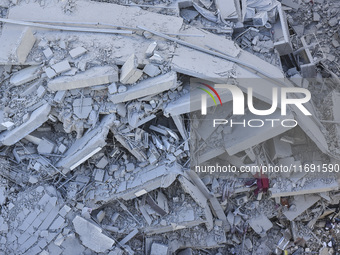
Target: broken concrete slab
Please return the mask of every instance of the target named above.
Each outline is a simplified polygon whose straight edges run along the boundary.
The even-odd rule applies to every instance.
[[[3,132],[0,136],[0,142],[1,144],[9,146],[14,144],[35,130],[48,120],[48,116],[50,112],[51,108],[51,106],[47,103],[35,110],[31,115],[28,121],[19,126],[12,130]]]
[[[73,103],[73,107],[74,113],[79,118],[83,119],[87,118],[92,110],[92,105],[93,101],[92,98],[83,98],[79,99],[75,99]]]
[[[119,103],[124,102],[143,97],[160,93],[166,90],[172,89],[177,86],[177,74],[174,72],[170,72],[163,75],[160,75],[156,77],[147,79],[142,81],[138,83],[134,86],[128,88],[125,92],[109,95],[109,100],[116,104]]]
[[[215,2],[216,6],[220,13],[222,19],[227,20],[233,20],[235,21],[239,19],[238,14],[235,3],[233,0],[229,0],[226,2],[225,2],[221,0],[216,0]]]
[[[291,184],[287,183],[283,183],[284,187],[281,187],[281,185],[274,184],[272,188],[269,189],[272,198],[279,197],[294,196],[299,195],[310,194],[326,192],[335,190],[339,189],[339,183],[335,180],[330,180],[327,184],[318,179],[313,178],[314,181],[299,187],[293,188]]]
[[[13,19],[29,20],[35,22],[50,20],[60,20],[61,18],[65,22],[83,22],[83,16],[87,13],[92,13],[92,15],[88,17],[87,21],[88,23],[103,24],[113,24],[118,27],[126,28],[130,27],[135,29],[139,24],[161,32],[168,33],[178,33],[181,28],[183,21],[181,18],[169,15],[164,15],[143,10],[139,8],[134,8],[117,4],[109,3],[95,3],[83,1],[79,1],[77,4],[77,12],[72,15],[67,15],[63,10],[63,3],[54,3],[52,2],[44,6],[34,3],[19,5],[12,8],[8,18]],[[32,11],[40,15],[32,15]],[[163,21],[161,23],[157,22],[161,20]]]
[[[73,220],[72,222],[76,232],[79,235],[83,245],[94,251],[99,253],[101,252],[105,252],[110,249],[111,249],[115,242],[115,241],[102,233],[102,229],[89,221],[77,215]]]
[[[166,188],[170,186],[176,179],[178,175],[182,174],[181,168],[178,164],[174,164],[171,166],[162,165],[156,166],[149,166],[140,171],[133,180],[125,181],[119,186],[115,193],[112,193],[112,190],[108,191],[111,194],[108,196],[102,196],[94,197],[94,199],[88,201],[88,205],[95,209],[98,205],[97,202],[107,203],[114,200],[119,199],[128,200],[136,198],[148,193],[156,189],[161,188]]]
[[[73,76],[65,76],[59,77],[49,81],[48,86],[53,91],[66,90],[89,87],[93,86],[110,83],[118,81],[118,68],[110,66],[105,66],[103,67],[94,67],[84,72],[79,73]]]
[[[291,204],[290,202],[289,210],[284,212],[283,214],[287,217],[288,220],[292,221],[297,217],[300,215],[318,201],[320,200],[320,197],[315,195],[296,195],[298,196],[294,196],[294,199]]]
[[[67,151],[64,158],[59,161],[55,166],[62,168],[64,173],[66,173],[75,168],[100,151],[106,144],[106,138],[109,131],[109,127],[113,125],[115,118],[113,115],[106,115],[103,119],[100,125],[86,134],[80,139],[77,140]]]
[[[279,120],[275,123],[273,122],[264,124],[263,127],[255,129],[248,127],[244,127],[242,123],[247,123],[249,119],[253,119],[255,115],[249,113],[244,116],[244,120],[233,120],[241,125],[237,123],[233,128],[231,135],[227,135],[224,139],[225,144],[225,148],[229,155],[233,155],[239,152],[247,149],[259,143],[263,142],[267,140],[283,133],[294,127],[292,126],[288,127],[283,126],[280,122],[285,119],[294,119],[293,114],[291,113],[287,113],[287,116],[281,116],[280,111],[276,110],[273,114],[262,119],[272,119]],[[259,116],[255,116],[260,120]],[[251,132],[249,131],[251,128]]]

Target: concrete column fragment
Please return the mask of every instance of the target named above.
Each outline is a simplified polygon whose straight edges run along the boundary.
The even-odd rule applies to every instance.
[[[77,74],[73,76],[64,76],[56,78],[52,80],[48,84],[49,88],[54,91],[64,90],[68,90],[93,86],[105,84],[114,82],[118,81],[118,68],[115,66],[105,66],[103,67],[95,67],[84,72]]]
[[[39,72],[40,66],[33,66],[31,67],[25,68],[15,73],[10,79],[11,84],[18,86],[31,81],[39,77]]]
[[[125,102],[135,99],[140,98],[151,95],[157,94],[162,92],[176,87],[177,83],[177,76],[175,72],[170,72],[163,75],[160,75],[156,77],[144,80],[140,82],[134,86],[129,87],[125,92],[109,95],[109,99],[114,103],[118,103]]]

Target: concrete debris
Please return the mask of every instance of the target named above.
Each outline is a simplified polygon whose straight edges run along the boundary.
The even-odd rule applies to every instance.
[[[75,232],[79,235],[82,242],[84,246],[85,246],[96,252],[104,252],[111,248],[115,242],[115,241],[102,233],[102,229],[85,219],[77,215],[73,220],[72,222],[75,229]]]
[[[75,59],[76,58],[77,58],[82,55],[86,53],[88,51],[85,48],[80,46],[80,47],[75,48],[69,51],[70,56]]]
[[[73,76],[65,76],[59,77],[49,81],[48,85],[49,89],[54,90],[52,91],[67,90],[76,89],[105,84],[114,82],[118,81],[118,72],[117,67],[107,66],[101,67],[95,67],[84,72],[82,72]]]
[[[40,67],[38,66],[33,66],[31,67],[25,68],[15,73],[10,79],[10,81],[13,85],[18,86],[29,82],[38,78],[40,73],[39,71]]]
[[[340,113],[339,24],[340,2],[335,0],[252,0],[136,1],[111,0],[107,1],[28,1],[0,0],[0,173],[0,254],[38,254],[42,255],[75,254],[143,255],[254,254],[340,254],[340,177]]]
[[[138,62],[137,58],[133,53],[127,60],[124,64],[121,69],[120,80],[121,83],[126,84],[132,84],[138,81],[142,75],[143,73],[143,71],[137,68],[138,66]]]
[[[168,253],[168,247],[165,245],[157,243],[153,243],[151,247],[151,250],[150,255],[167,255]]]
[[[175,89],[177,85],[177,76],[175,72],[169,72],[169,73],[152,78],[147,79],[140,82],[133,87],[129,87],[126,91],[115,94],[109,96],[109,98],[112,102],[116,104],[129,101],[135,99],[141,98],[146,96],[155,95],[164,91],[171,89]]]
[[[48,116],[52,107],[48,104],[45,104],[34,111],[33,111],[29,119],[24,123],[12,130],[9,130],[1,134],[0,135],[0,143],[1,143],[8,146],[12,145],[16,143],[29,134],[38,128],[48,120]]]

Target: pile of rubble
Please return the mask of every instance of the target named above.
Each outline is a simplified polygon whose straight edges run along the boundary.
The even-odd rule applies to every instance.
[[[130,1],[40,1],[0,0],[0,215],[0,254],[111,254],[187,255],[192,254],[340,254],[340,194],[339,190],[340,142],[339,88],[340,4],[335,0],[256,0]],[[208,120],[234,117],[236,121],[242,121],[239,116],[233,116],[233,93],[214,84],[234,84],[248,94],[251,87],[256,108],[269,109],[272,97],[272,89],[279,87],[308,89],[313,97],[303,104],[312,115],[304,115],[298,107],[290,107],[284,116],[279,109],[266,116],[256,116],[257,121],[265,122],[269,117],[279,122],[254,129],[246,125],[210,127]],[[201,115],[202,88],[196,89],[201,85],[211,88],[225,108],[217,107],[216,99],[208,101],[208,115]],[[212,171],[209,167],[217,162],[238,170],[226,173]],[[297,171],[267,172],[263,169],[270,166],[293,168]],[[297,126],[278,125],[288,118],[297,122]],[[259,167],[257,173],[239,171],[244,167]],[[255,117],[248,107],[243,117],[247,120]]]

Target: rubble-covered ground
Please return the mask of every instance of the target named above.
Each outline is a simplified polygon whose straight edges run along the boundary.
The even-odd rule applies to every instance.
[[[165,1],[135,0],[131,1],[115,0],[0,0],[0,254],[107,254],[111,255],[134,254],[160,255],[221,254],[255,255],[266,254],[340,254],[340,194],[339,190],[340,152],[340,65],[340,2],[336,0],[170,0]],[[249,98],[253,98],[255,108],[270,109],[273,88],[301,88],[310,91],[311,99],[302,103],[312,115],[306,115],[297,107],[289,107],[285,115],[278,109],[271,112],[269,116],[255,115],[249,105]],[[248,103],[244,115],[233,114],[234,106],[231,91],[214,84],[232,84],[241,89]],[[229,126],[224,120],[242,122],[242,118],[266,123],[263,127],[253,128],[249,125]],[[217,163],[237,170],[227,172],[211,170]],[[286,118],[297,122],[296,127],[281,125]],[[203,114],[203,95],[208,95],[207,114]],[[224,124],[211,129],[211,119],[219,119]],[[291,170],[272,172],[264,171],[271,166]],[[258,172],[239,172],[243,167],[255,168]],[[280,121],[269,127],[266,117]],[[302,98],[295,94],[289,98]]]

